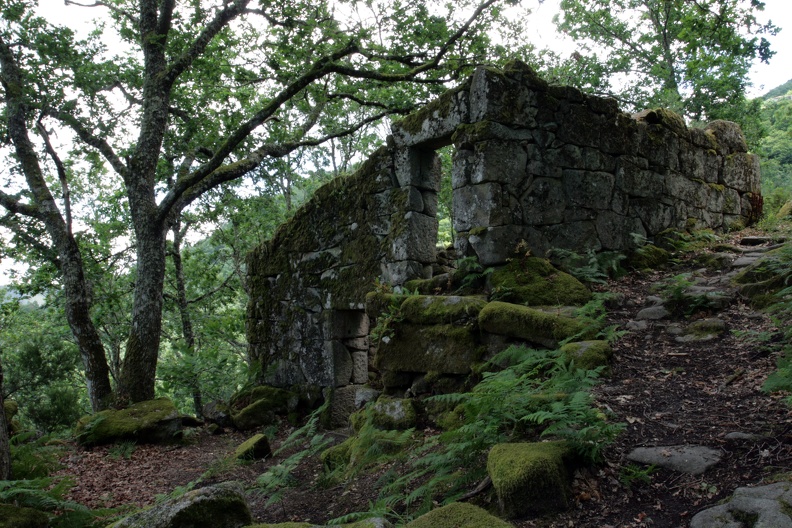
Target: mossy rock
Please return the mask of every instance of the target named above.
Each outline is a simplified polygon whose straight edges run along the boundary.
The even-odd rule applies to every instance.
[[[265,434],[256,434],[238,446],[235,452],[234,456],[236,459],[247,460],[256,460],[264,458],[272,454],[268,439]]]
[[[492,515],[483,509],[467,503],[453,503],[434,510],[419,517],[410,523],[406,524],[404,528],[513,528],[511,524]]]
[[[483,349],[476,340],[476,329],[474,324],[460,326],[452,324],[434,325],[429,326],[404,323],[395,327],[395,336],[381,342],[374,359],[374,366],[382,372],[435,372],[439,374],[468,374],[473,364],[480,359]]]
[[[77,440],[80,444],[88,446],[111,443],[122,440],[134,440],[138,442],[162,442],[176,440],[181,430],[181,419],[177,410],[172,402],[166,397],[134,404],[125,409],[119,410],[107,410],[91,415],[80,418],[75,429],[75,433]]]
[[[555,268],[548,260],[536,257],[526,257],[513,260],[506,265],[495,270],[491,275],[489,280],[492,288],[492,295],[503,301],[531,306],[582,305],[591,299],[591,292],[582,283],[572,276]]]
[[[16,506],[8,504],[0,504],[0,528],[47,528],[49,525],[49,517],[44,513],[34,509]]]
[[[248,430],[273,423],[276,414],[285,414],[296,407],[298,402],[296,395],[289,391],[269,386],[257,386],[238,393],[232,397],[230,404],[232,421],[235,427],[240,430]]]
[[[368,411],[372,424],[378,428],[388,430],[404,430],[416,427],[418,419],[418,414],[413,400],[409,399],[401,399],[383,395],[378,398]]]
[[[630,267],[637,270],[650,269],[657,269],[663,267],[669,262],[670,256],[667,250],[652,244],[647,244],[637,249],[628,257],[627,264]]]
[[[320,454],[320,458],[326,470],[331,471],[345,467],[349,463],[351,450],[356,437],[352,436],[342,442],[328,448]]]
[[[792,243],[788,243],[781,247],[770,251],[761,258],[748,266],[734,277],[733,282],[740,286],[740,294],[750,298],[756,295],[776,292],[787,286],[788,279],[792,276]]]
[[[372,519],[366,519],[351,524],[335,525],[332,528],[392,528],[392,524],[385,520],[380,518],[374,518]],[[244,528],[331,528],[327,527],[303,522],[287,522],[285,523],[281,523],[269,524],[269,523],[250,525]]]
[[[113,524],[111,528],[193,528],[197,526],[209,526],[219,528],[240,528],[252,523],[252,516],[240,482],[225,482],[190,491],[180,497],[168,500],[133,514]]]
[[[584,339],[592,337],[600,328],[588,326],[576,319],[559,315],[553,315],[538,309],[496,301],[488,304],[479,314],[479,328],[485,332],[507,336],[537,344],[550,348],[555,348],[559,342],[574,336]]]
[[[497,495],[501,514],[505,517],[510,518],[563,511],[569,507],[570,485],[570,467],[574,459],[574,450],[566,442],[542,442],[530,443],[498,444],[490,450],[487,462],[487,469]]]
[[[560,350],[562,355],[569,361],[574,361],[575,366],[583,369],[592,370],[602,366],[607,366],[609,361],[613,354],[613,350],[607,341],[601,340],[588,340],[590,341],[573,342],[562,346]]]
[[[476,319],[480,311],[488,303],[483,297],[463,296],[426,296],[422,295],[408,297],[401,305],[400,309],[405,321],[412,323],[425,325],[465,323]]]

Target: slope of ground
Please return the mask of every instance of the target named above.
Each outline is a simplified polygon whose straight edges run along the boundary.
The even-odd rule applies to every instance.
[[[629,275],[602,288],[620,294],[621,300],[609,315],[610,323],[634,330],[617,341],[610,374],[595,391],[600,407],[626,425],[626,431],[605,452],[605,462],[599,467],[577,472],[574,483],[575,505],[570,511],[555,517],[515,520],[516,527],[686,527],[693,514],[730,496],[736,487],[757,485],[788,477],[792,464],[791,412],[781,397],[764,394],[760,387],[775,366],[780,334],[767,315],[754,310],[738,298],[720,310],[697,311],[684,318],[638,321],[638,312],[651,304],[656,285],[686,270],[703,282],[715,283],[730,270],[695,270],[695,265],[683,263],[669,271]],[[157,493],[167,493],[198,478],[208,467],[212,472],[203,482],[238,479],[251,486],[265,469],[283,461],[283,457],[237,466],[224,465],[223,458],[246,437],[236,433],[217,437],[199,431],[192,446],[138,446],[127,459],[114,448],[97,448],[88,452],[75,447],[65,459],[63,473],[78,477],[70,498],[91,506],[142,505],[152,503]],[[318,523],[352,512],[369,510],[377,499],[378,479],[388,468],[382,467],[346,485],[322,486],[322,467],[317,458],[308,458],[292,473],[291,484],[270,505],[264,493],[252,493],[250,497],[255,517],[262,522],[308,521]],[[664,469],[649,471],[646,467],[628,462],[626,456],[634,447],[700,445],[718,450],[722,461],[701,475],[695,476]],[[679,342],[676,324],[718,315],[728,330],[712,340],[700,342]],[[729,440],[729,432],[755,435],[754,439]],[[492,496],[484,492],[473,499],[486,507]],[[273,445],[277,445],[290,430],[285,425]]]

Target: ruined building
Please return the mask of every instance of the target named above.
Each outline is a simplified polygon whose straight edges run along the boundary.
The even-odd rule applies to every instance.
[[[516,62],[502,71],[482,66],[465,83],[393,126],[391,138],[355,173],[328,183],[269,241],[250,253],[248,270],[250,289],[247,328],[251,356],[261,363],[261,382],[280,387],[299,385],[335,387],[367,383],[371,366],[365,298],[377,283],[398,286],[413,278],[428,278],[436,261],[437,217],[440,166],[435,150],[453,144],[453,219],[458,256],[476,256],[483,266],[503,265],[520,242],[540,257],[550,248],[630,251],[641,237],[648,239],[665,230],[704,227],[719,230],[745,224],[754,219],[760,203],[758,159],[748,152],[740,129],[733,123],[716,121],[703,128],[688,128],[679,116],[660,109],[631,116],[620,111],[614,100],[584,95],[574,88],[548,85],[526,66]]]

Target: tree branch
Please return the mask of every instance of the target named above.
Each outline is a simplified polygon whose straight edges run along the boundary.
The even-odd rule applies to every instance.
[[[83,142],[98,150],[111,165],[118,174],[125,178],[128,176],[128,168],[125,164],[115,153],[112,147],[104,140],[95,135],[83,125],[81,121],[66,112],[51,108],[46,108],[42,111],[47,115],[56,119],[73,130]]]
[[[58,175],[61,186],[64,205],[64,212],[67,231],[70,237],[72,234],[72,225],[71,202],[70,192],[65,167],[61,160],[54,149],[50,141],[49,135],[41,119],[43,114],[37,122],[37,128],[45,144],[46,151],[52,159],[56,166],[56,170]]]

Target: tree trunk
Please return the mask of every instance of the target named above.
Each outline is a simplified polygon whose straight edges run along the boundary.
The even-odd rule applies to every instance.
[[[2,387],[3,376],[2,369],[2,365],[0,362],[0,480],[11,480],[11,470],[10,447],[8,429],[8,422],[5,415],[4,408],[4,401]]]
[[[109,377],[109,370],[102,341],[89,313],[91,301],[84,276],[82,260],[75,240],[71,237],[55,245],[64,246],[60,252],[61,270],[64,286],[67,319],[80,351],[84,366],[88,392],[92,410],[97,412],[109,407],[113,400],[113,392]]]
[[[187,301],[186,289],[186,285],[181,255],[181,246],[182,238],[181,225],[178,220],[174,225],[172,229],[174,236],[172,258],[174,265],[176,275],[177,295],[177,302],[182,324],[183,337],[185,341],[187,355],[195,355],[195,338]],[[196,377],[191,385],[192,394],[195,414],[199,419],[203,417],[202,410],[203,406],[200,386]]]
[[[7,130],[32,196],[33,205],[15,204],[15,208],[27,210],[25,214],[43,222],[51,239],[57,258],[51,257],[59,268],[63,280],[67,319],[78,345],[85,367],[89,396],[93,410],[98,411],[109,405],[112,395],[107,364],[101,339],[90,317],[90,299],[84,273],[84,266],[80,251],[72,232],[71,225],[63,218],[49,189],[38,159],[37,151],[29,137],[27,123],[31,116],[23,90],[24,78],[8,45],[0,39],[0,63],[6,97],[6,110]]]
[[[156,371],[162,324],[163,291],[165,268],[165,230],[157,223],[153,214],[140,214],[140,209],[130,200],[131,209],[135,226],[137,246],[137,271],[135,287],[131,329],[122,366],[118,393],[122,404],[126,404],[149,400],[154,398]]]

